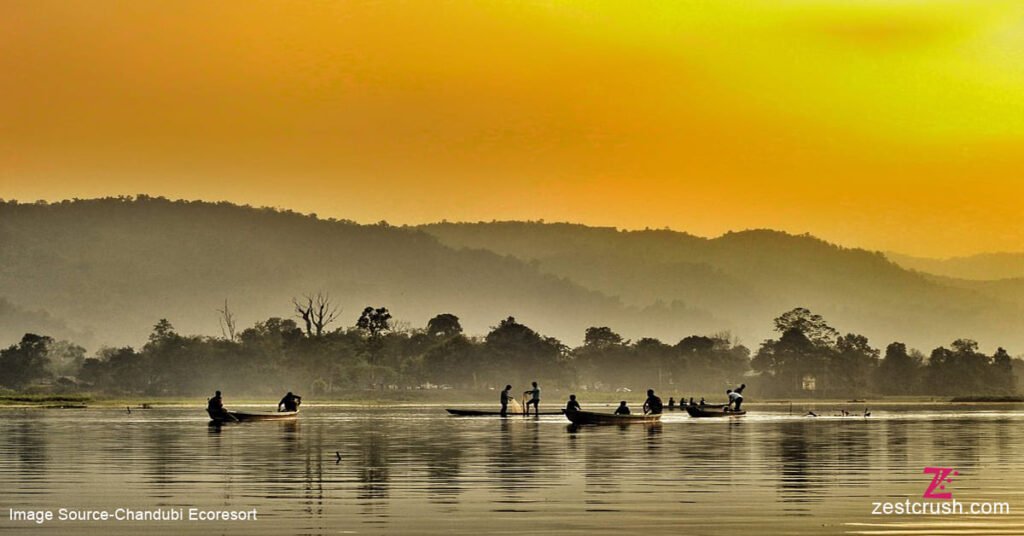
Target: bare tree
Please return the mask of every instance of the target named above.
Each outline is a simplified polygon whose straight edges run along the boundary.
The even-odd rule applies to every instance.
[[[227,299],[225,299],[223,309],[218,309],[220,327],[224,338],[230,341],[236,341],[236,323],[234,314],[230,311]]]
[[[332,304],[329,295],[319,290],[315,296],[305,295],[301,301],[293,297],[293,303],[297,316],[304,321],[307,337],[321,336],[328,325],[336,320],[339,310],[337,306]]]

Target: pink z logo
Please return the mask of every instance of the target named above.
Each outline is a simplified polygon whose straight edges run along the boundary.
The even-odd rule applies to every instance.
[[[925,467],[923,472],[929,474],[933,474],[933,479],[923,494],[923,498],[948,500],[952,498],[952,492],[938,492],[935,490],[945,490],[945,484],[952,482],[950,475],[957,476],[960,474],[952,468],[942,467]]]

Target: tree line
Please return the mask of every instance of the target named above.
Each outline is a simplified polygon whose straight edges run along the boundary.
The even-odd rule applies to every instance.
[[[234,393],[272,394],[287,390],[344,398],[346,392],[370,389],[450,388],[482,390],[539,379],[547,386],[599,391],[656,388],[667,393],[715,397],[728,386],[750,383],[759,397],[853,397],[873,395],[999,396],[1016,394],[1024,363],[1000,347],[993,355],[983,354],[974,340],[959,339],[926,355],[896,341],[886,346],[884,353],[859,334],[841,334],[821,317],[802,307],[788,311],[774,320],[777,337],[763,342],[754,354],[727,333],[687,336],[672,345],[653,338],[627,340],[606,325],[587,328],[581,346],[572,348],[507,316],[482,337],[465,335],[458,317],[447,312],[432,317],[423,328],[407,328],[396,322],[386,307],[367,306],[350,326],[330,328],[340,318],[328,295],[320,293],[293,301],[295,318],[272,317],[240,331],[227,304],[220,310],[222,337],[180,335],[166,318],[158,321],[142,347],[106,347],[87,357],[84,347],[42,335],[26,334],[19,343],[0,351],[0,386],[15,391],[87,392],[106,395],[197,396],[219,389]]]

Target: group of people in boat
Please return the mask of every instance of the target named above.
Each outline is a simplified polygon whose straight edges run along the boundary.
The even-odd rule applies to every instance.
[[[529,416],[530,410],[531,404],[534,409],[535,415],[539,415],[539,406],[541,398],[541,390],[536,381],[532,381],[532,389],[523,392],[523,399],[525,402],[524,414]],[[507,416],[510,403],[515,399],[511,393],[512,385],[506,385],[501,392],[499,400],[501,407],[500,413],[502,417]]]
[[[739,412],[743,402],[743,397],[742,393],[746,386],[745,384],[741,384],[740,386],[734,389],[726,389],[727,402],[724,407],[725,410]],[[670,396],[668,404],[669,409],[683,408],[688,404],[682,396],[677,404],[674,398]],[[689,405],[702,407],[709,405],[703,397],[697,402],[691,397],[688,402]]]
[[[530,407],[533,407],[534,415],[540,415],[539,407],[541,396],[541,390],[536,380],[531,382],[532,388],[522,393],[525,401],[524,415],[530,415]],[[726,394],[728,401],[724,408],[725,411],[741,411],[743,400],[743,391],[747,385],[742,384],[734,389],[727,389]],[[654,389],[648,389],[646,399],[643,404],[643,414],[659,414],[663,412],[665,406],[661,398],[656,395]],[[501,406],[500,415],[504,417],[508,415],[508,409],[514,398],[512,394],[512,385],[506,385],[500,394],[499,401]],[[580,405],[575,394],[571,394],[565,406],[565,412],[580,411]],[[618,415],[630,415],[631,411],[626,401],[622,400],[614,413]],[[674,398],[670,397],[668,407],[672,409],[685,406],[684,399],[680,399],[678,407]],[[692,397],[688,400],[690,405],[706,406],[705,398],[700,399],[699,403],[695,403]]]
[[[302,397],[289,391],[281,400],[277,407],[277,412],[294,412],[298,410],[301,403]],[[209,399],[207,409],[211,416],[227,414],[227,412],[224,406],[221,390],[217,390],[214,396]]]

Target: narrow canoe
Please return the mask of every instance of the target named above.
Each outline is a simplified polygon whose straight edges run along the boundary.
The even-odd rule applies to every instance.
[[[570,412],[565,412],[566,417],[574,424],[634,424],[653,423],[660,422],[661,414],[637,415],[618,415],[606,413],[600,413],[584,411],[572,411]]]
[[[500,411],[486,410],[460,409],[454,408],[446,408],[446,411],[450,414],[456,416],[501,416]],[[539,412],[539,415],[562,415],[561,411],[553,412],[549,411]],[[511,410],[507,412],[507,416],[512,417],[519,416],[523,416],[522,412],[514,413]],[[529,415],[536,415],[532,411]]]
[[[297,418],[298,411],[294,411],[267,413],[251,413],[232,411],[226,411],[222,413],[213,413],[208,411],[209,416],[214,422],[225,423],[241,422],[260,421],[270,421],[293,420]]]
[[[698,418],[731,417],[738,417],[746,414],[746,411],[726,411],[725,408],[713,408],[709,406],[686,406],[687,413],[692,417]]]

